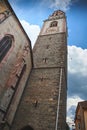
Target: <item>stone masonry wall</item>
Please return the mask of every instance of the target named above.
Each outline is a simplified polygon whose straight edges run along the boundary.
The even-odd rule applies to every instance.
[[[26,87],[20,104],[17,112],[12,126],[12,130],[20,130],[20,128],[21,128],[28,125],[32,126],[34,129],[35,130],[55,130],[55,125],[57,113],[58,99],[60,75],[60,68],[56,68],[52,69],[44,68],[46,69],[33,69],[32,73],[31,74],[30,79],[29,79],[27,87]],[[58,126],[62,128],[61,130],[65,130],[63,128],[65,128],[65,122],[66,118],[65,113],[66,103],[66,97],[65,90],[66,92],[66,88],[65,84],[64,86],[65,80],[62,75],[62,81],[64,81],[62,84],[61,97],[60,105],[59,112],[60,110],[59,118],[59,122]],[[63,69],[63,73],[64,75],[64,71]],[[62,119],[62,124],[61,122]]]
[[[55,130],[57,117],[58,117],[58,122],[57,126],[58,126],[57,130],[65,130],[66,126],[66,89],[67,91],[66,84],[66,38],[66,34],[64,33],[60,33],[62,34],[49,35],[43,36],[39,36],[33,50],[34,66],[23,95],[18,109],[14,120],[13,122],[12,129],[10,130],[19,130],[23,127],[29,125],[33,127],[34,129],[35,130]],[[58,116],[57,115],[57,111],[59,111]],[[60,96],[60,101],[59,98],[59,94]],[[58,108],[58,104],[59,102],[59,106]],[[62,69],[62,74],[61,72]],[[60,89],[61,86],[61,91]]]
[[[33,50],[34,66],[35,68],[46,67],[64,67],[66,64],[66,52],[67,54],[66,50],[67,52],[66,47],[67,49],[66,40],[66,34],[64,33],[59,34],[57,33],[58,34],[53,34],[41,36],[39,36],[36,42],[35,46]]]

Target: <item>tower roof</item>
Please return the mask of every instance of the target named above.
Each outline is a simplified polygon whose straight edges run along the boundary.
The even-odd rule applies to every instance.
[[[64,12],[60,10],[55,10],[57,11],[54,11],[52,15],[49,16],[49,19],[60,18],[65,17],[65,13]]]
[[[87,109],[87,100],[85,101],[83,101],[78,103],[83,109]]]
[[[76,118],[78,111],[80,107],[85,110],[87,110],[87,100],[79,102],[78,101],[77,109],[76,107],[75,119],[76,121]]]
[[[64,15],[64,12],[60,10],[57,10],[53,12],[52,16],[55,16]]]

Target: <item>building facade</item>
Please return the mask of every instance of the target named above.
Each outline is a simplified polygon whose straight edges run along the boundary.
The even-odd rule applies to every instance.
[[[3,117],[0,119],[1,125],[3,130],[20,130],[24,128],[26,129],[28,127],[32,130],[32,129],[37,130],[65,130],[66,128],[66,109],[67,87],[67,33],[66,18],[65,13],[59,10],[60,11],[55,11],[48,19],[44,21],[44,23],[33,50],[33,55],[32,57],[32,53],[30,41],[27,36],[14,13],[11,14],[7,19],[7,23],[5,19],[1,22],[2,31],[3,29],[4,31],[4,26],[9,27],[0,35],[3,37],[6,33],[7,30],[7,37],[10,33],[12,38],[13,44],[13,48],[11,51],[10,46],[6,55],[4,53],[3,55],[0,59],[1,59],[1,70],[2,72],[5,76],[5,81],[3,81],[3,77],[0,77],[0,82],[2,83],[3,87],[0,86],[1,98],[0,115]],[[5,5],[7,9],[9,7],[10,12],[13,11],[10,6],[8,2],[7,1]],[[7,70],[9,70],[8,75],[6,75],[5,74]],[[4,111],[4,109],[8,111],[3,115]],[[1,38],[1,44],[4,38]],[[4,66],[3,62],[7,62]],[[18,67],[20,68],[22,69],[18,69]],[[6,67],[6,69],[3,68]],[[8,25],[10,26],[5,26]],[[20,52],[19,50],[20,47]],[[14,92],[15,89],[15,94]],[[10,92],[10,97],[9,95]]]
[[[6,0],[0,0],[0,130],[4,127],[3,126],[8,124],[9,127],[11,125],[16,111],[22,94],[25,87],[26,82],[31,71],[31,69],[33,65],[32,60],[32,53],[31,44],[29,39],[22,27],[14,12],[9,4]]]
[[[79,102],[76,109],[75,122],[75,127],[76,129],[74,130],[87,130],[87,101],[81,101],[83,102]]]

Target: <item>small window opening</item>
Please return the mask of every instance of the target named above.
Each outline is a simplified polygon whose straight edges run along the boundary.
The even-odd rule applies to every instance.
[[[47,44],[46,49],[49,49],[49,45],[48,46]]]
[[[49,40],[51,40],[51,37],[49,37]]]
[[[43,81],[43,77],[39,78],[42,80],[40,81]]]
[[[25,126],[19,130],[34,130],[31,126],[27,125],[28,126]]]
[[[47,63],[48,58],[43,58],[43,62],[46,63]]]
[[[34,103],[35,109],[37,107],[38,103],[37,99],[36,101],[35,99],[35,105]]]
[[[80,123],[78,123],[78,129],[80,130]]]
[[[50,27],[56,27],[57,25],[57,21],[53,21],[52,23],[51,21]]]

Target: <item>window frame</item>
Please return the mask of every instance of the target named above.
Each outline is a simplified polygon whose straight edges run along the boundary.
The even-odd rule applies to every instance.
[[[12,46],[13,38],[13,36],[11,35],[5,35],[0,41],[0,64],[2,62],[4,58],[7,54]]]
[[[52,21],[50,25],[50,27],[57,27],[58,23],[58,21]]]

